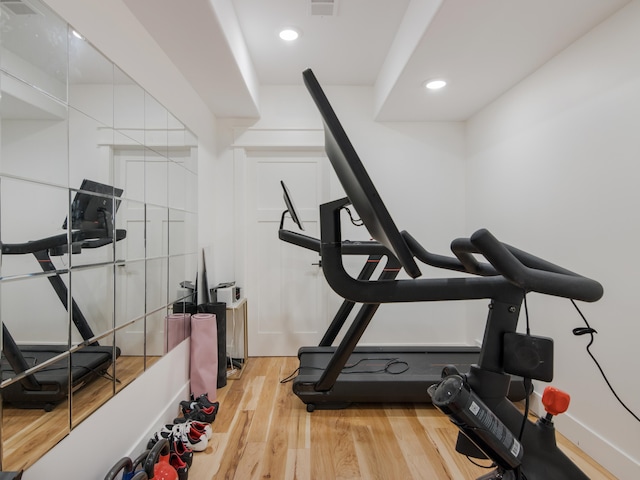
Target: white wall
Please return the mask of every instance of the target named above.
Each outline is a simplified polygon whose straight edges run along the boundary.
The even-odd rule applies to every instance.
[[[469,232],[485,226],[502,240],[602,282],[606,294],[599,303],[580,305],[588,320],[598,332],[592,350],[621,398],[638,414],[640,410],[640,390],[636,381],[638,340],[640,333],[636,301],[640,282],[637,278],[640,192],[636,185],[640,176],[640,54],[640,2],[635,1],[575,43],[468,122],[467,212]],[[589,338],[572,336],[572,329],[583,324],[569,301],[532,294],[529,303],[533,333],[555,338],[555,378],[553,384],[573,395],[569,412],[556,421],[563,432],[616,475],[623,479],[640,478],[640,425],[616,402],[585,350]]]

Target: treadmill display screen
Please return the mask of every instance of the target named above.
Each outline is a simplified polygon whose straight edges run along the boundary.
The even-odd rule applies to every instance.
[[[113,214],[114,210],[114,203],[110,196],[121,197],[123,190],[104,184],[85,179],[82,183],[80,189],[76,194],[71,206],[71,229],[76,230],[83,230],[101,228],[107,228],[103,224],[106,212]],[[65,218],[62,228],[67,229],[68,222]],[[120,200],[115,200],[115,211],[119,206]],[[93,195],[95,193],[108,196]]]

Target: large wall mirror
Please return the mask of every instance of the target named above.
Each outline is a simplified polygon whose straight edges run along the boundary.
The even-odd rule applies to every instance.
[[[197,139],[176,117],[43,3],[32,0],[0,3],[0,321],[2,326],[1,437],[2,470],[26,469],[82,421],[157,361],[171,347],[165,324],[175,302],[189,301],[197,270]]]

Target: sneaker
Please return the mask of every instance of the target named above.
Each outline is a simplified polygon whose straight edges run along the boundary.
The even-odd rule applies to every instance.
[[[172,452],[170,455],[169,461],[170,465],[174,468],[178,475],[178,480],[188,480],[188,471],[189,467],[176,453]]]
[[[187,447],[194,451],[201,451],[205,450],[208,442],[208,440],[205,434],[199,432],[188,423],[180,423],[172,426],[173,437],[182,441],[185,445]]]
[[[196,399],[193,393],[190,394],[190,400],[185,401],[181,401],[179,405],[181,411],[186,412],[190,411],[195,408],[200,407],[205,408],[213,406],[213,403],[209,401],[206,393],[200,396]]]
[[[187,420],[193,420],[205,423],[213,423],[216,417],[219,405],[216,401],[211,407],[202,407],[196,403],[191,403],[188,407],[181,405],[181,410],[184,417],[179,417],[174,420],[174,423],[182,423]],[[182,418],[183,420],[178,420]]]
[[[211,402],[208,398],[208,393],[205,393],[201,395],[196,399],[193,399],[193,394],[192,397],[192,401],[194,401],[200,405],[201,406],[206,408],[207,407],[215,406],[217,410],[218,402]]]
[[[187,465],[187,466],[191,467],[193,460],[193,450],[185,446],[184,442],[182,440],[174,438],[170,445],[171,451],[179,456]]]
[[[173,436],[173,425],[164,425],[160,430],[155,432],[148,442],[147,445],[147,449],[151,449],[159,440],[164,439],[171,441]]]
[[[211,439],[212,435],[212,429],[211,424],[205,422],[201,422],[194,420],[188,420],[183,417],[178,417],[180,418],[175,419],[174,424],[183,423],[190,423],[192,427],[197,431],[205,435],[207,439]],[[176,421],[178,420],[184,420],[182,421]]]

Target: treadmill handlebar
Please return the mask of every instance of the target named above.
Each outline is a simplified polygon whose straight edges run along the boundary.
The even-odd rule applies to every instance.
[[[33,253],[45,250],[53,249],[67,245],[68,237],[67,232],[33,241],[29,241],[24,243],[0,243],[2,254],[11,255],[26,254]],[[114,239],[109,236],[107,230],[103,229],[95,229],[91,230],[79,230],[71,232],[71,244],[77,244],[84,248],[96,248],[111,243]],[[119,241],[126,238],[126,230],[118,228],[115,232],[115,241]]]
[[[468,253],[480,253],[485,257],[498,273],[515,285],[527,291],[533,291],[545,294],[590,302],[595,302],[603,296],[603,286],[598,282],[570,271],[518,249],[501,242],[486,229],[479,229],[470,238],[470,247]]]
[[[379,255],[392,256],[388,249],[380,243],[375,241],[357,241],[343,240],[341,243],[342,253],[346,255]],[[279,229],[279,240],[320,253],[321,251],[321,243],[320,239],[284,229]]]

